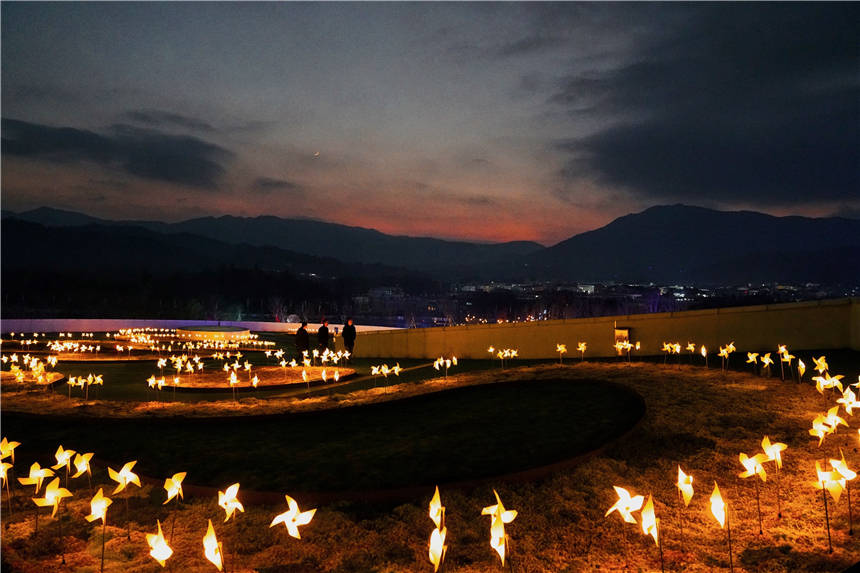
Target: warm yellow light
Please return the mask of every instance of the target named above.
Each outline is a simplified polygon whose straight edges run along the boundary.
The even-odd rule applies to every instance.
[[[217,540],[214,529],[210,518],[208,521],[208,527],[207,532],[203,538],[204,554],[207,560],[217,567],[220,572],[223,566],[222,549],[221,545]]]
[[[775,461],[778,469],[782,466],[781,452],[787,449],[787,444],[777,442],[772,444],[770,441],[768,436],[765,435],[761,443],[762,448],[766,456],[768,461]]]
[[[35,462],[31,465],[28,477],[21,477],[17,480],[23,485],[34,485],[36,494],[38,493],[45,478],[53,476],[54,472],[49,468],[42,468],[38,462]]]
[[[100,519],[104,522],[106,515],[106,510],[112,503],[111,499],[103,495],[103,490],[101,487],[92,499],[91,502],[91,514],[84,517],[89,523]]]
[[[757,454],[752,457],[747,456],[745,453],[739,453],[739,460],[745,469],[745,471],[738,474],[738,477],[745,478],[757,475],[761,478],[762,481],[766,481],[766,473],[763,467],[762,463],[768,460],[767,455],[762,453]]]
[[[114,489],[113,494],[117,494],[130,484],[134,484],[140,487],[141,485],[139,478],[136,474],[131,471],[137,460],[126,463],[119,472],[118,472],[109,467],[108,470],[110,478],[118,483],[117,487]]]
[[[77,472],[71,477],[74,478],[79,477],[85,473],[91,474],[90,463],[94,453],[77,453],[73,462]]]
[[[55,453],[55,458],[57,463],[51,468],[55,470],[59,469],[64,466],[69,470],[71,465],[72,459],[76,452],[73,450],[64,450],[62,445],[60,445]]]
[[[647,501],[640,514],[642,519],[641,526],[644,535],[651,535],[654,540],[656,545],[659,547],[658,530],[659,521],[656,517],[652,497],[650,493]]]
[[[157,534],[146,534],[146,540],[150,548],[150,556],[154,558],[163,568],[167,559],[173,554],[173,550],[169,546],[164,537],[160,523],[157,519]]]
[[[67,489],[59,486],[60,478],[56,476],[46,487],[43,498],[33,498],[34,503],[40,507],[53,506],[52,517],[56,515],[60,501],[66,497],[71,497],[72,493]]]
[[[289,535],[300,540],[300,533],[298,527],[306,525],[311,521],[317,509],[301,512],[297,503],[291,496],[285,495],[288,506],[288,510],[285,512],[276,516],[269,526],[272,527],[279,523],[283,523],[287,529]]]
[[[218,505],[224,509],[226,513],[225,522],[229,520],[237,509],[242,512],[244,512],[244,506],[238,501],[237,496],[240,485],[238,482],[228,487],[225,492],[218,491]]]
[[[0,441],[0,460],[10,457],[13,464],[14,464],[14,451],[16,447],[20,445],[20,443],[15,441],[8,441],[6,437],[3,437]]]
[[[179,499],[184,499],[182,487],[182,482],[186,476],[186,472],[178,472],[170,478],[166,478],[164,485],[167,495],[167,500],[162,504],[166,504],[178,495]]]
[[[632,516],[632,512],[641,509],[644,499],[642,495],[631,496],[629,492],[624,488],[617,486],[613,486],[618,496],[618,501],[605,512],[605,517],[617,510],[625,522],[632,523],[636,523],[636,519]]]
[[[715,481],[715,486],[710,499],[710,505],[711,513],[720,524],[721,528],[725,528],[725,505],[716,482]]]
[[[688,507],[694,493],[692,484],[693,482],[693,476],[684,473],[679,464],[678,469],[678,475],[676,485],[683,497],[685,507]]]
[[[493,490],[497,501],[496,505],[484,507],[482,511],[482,515],[491,515],[491,534],[490,545],[499,555],[503,567],[504,567],[506,539],[504,524],[512,522],[517,517],[517,511],[513,510],[505,510],[497,492]]]

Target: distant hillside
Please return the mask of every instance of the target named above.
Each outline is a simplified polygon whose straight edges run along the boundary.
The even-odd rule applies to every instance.
[[[104,273],[145,273],[159,275],[208,271],[224,268],[253,269],[269,272],[286,272],[292,275],[311,275],[327,279],[350,279],[356,283],[391,284],[407,282],[419,284],[430,279],[420,273],[384,266],[342,262],[334,259],[317,257],[276,248],[227,243],[186,233],[159,233],[141,227],[94,224],[66,227],[48,227],[7,214],[2,223],[2,269],[5,276],[23,271],[76,272],[96,280]]]
[[[145,221],[109,221],[97,219],[77,213],[46,208],[15,214],[17,218],[50,226],[74,226],[92,223],[138,226],[162,233],[185,233],[233,244],[243,243],[256,246],[270,246],[320,257],[329,257],[348,262],[381,264],[440,274],[454,274],[465,277],[483,275],[483,269],[497,266],[542,249],[540,244],[525,241],[497,244],[483,244],[426,238],[388,235],[375,230],[304,219],[284,219],[272,216],[263,216],[251,218],[230,216],[197,218],[177,223],[168,223]]]
[[[135,260],[123,263],[178,268],[189,261],[198,266],[225,264],[289,269],[295,272],[324,272],[340,276],[366,276],[371,263],[392,277],[420,274],[439,280],[517,281],[522,280],[599,282],[610,281],[703,284],[735,284],[751,282],[808,282],[860,285],[860,220],[838,218],[777,217],[755,212],[726,212],[697,207],[676,205],[655,207],[618,218],[602,228],[576,235],[548,249],[531,242],[514,242],[492,245],[388,235],[374,230],[317,221],[271,217],[205,217],[172,224],[152,221],[108,221],[73,212],[44,208],[17,214],[4,213],[3,271],[18,259],[6,259],[8,217],[50,227],[51,245],[110,243],[99,266],[113,266],[124,252],[136,252]],[[56,261],[61,267],[87,262],[81,252]],[[112,241],[106,241],[108,229],[115,229]],[[63,228],[68,233],[55,235]]]
[[[840,218],[777,217],[755,212],[725,212],[697,207],[676,205],[652,207],[640,213],[623,216],[600,229],[580,234],[524,259],[524,273],[531,277],[560,280],[603,281],[607,280],[699,283],[704,282],[732,283],[782,281],[841,282],[860,283],[860,221]]]

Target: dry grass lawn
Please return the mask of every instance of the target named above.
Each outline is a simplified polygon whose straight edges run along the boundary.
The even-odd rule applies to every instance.
[[[725,533],[710,514],[708,500],[716,480],[730,508],[735,571],[842,571],[860,559],[860,526],[854,536],[849,536],[847,497],[828,501],[833,549],[829,554],[822,493],[813,487],[815,461],[838,456],[841,447],[850,468],[859,467],[857,422],[843,413],[850,426],[827,438],[822,446],[808,432],[813,417],[835,403],[833,396],[823,397],[809,385],[755,377],[750,374],[651,364],[586,364],[549,365],[455,376],[389,389],[307,400],[296,398],[269,404],[250,400],[219,406],[219,415],[312,409],[383,400],[460,385],[497,381],[550,379],[609,380],[629,386],[642,395],[648,407],[644,421],[628,437],[575,468],[532,482],[493,482],[465,492],[440,486],[447,517],[449,551],[444,571],[466,573],[502,571],[497,556],[489,545],[489,517],[480,515],[482,507],[495,503],[491,489],[497,489],[506,507],[520,512],[507,529],[514,572],[613,571],[660,571],[660,556],[651,538],[615,515],[603,516],[615,501],[614,484],[654,498],[667,571],[728,571],[729,557]],[[161,505],[164,493],[160,486],[146,485],[130,499],[131,542],[125,536],[125,504],[121,494],[108,513],[105,571],[157,571],[162,568],[150,558],[143,534],[154,532],[159,518],[168,536],[175,516],[174,555],[168,563],[172,571],[216,571],[203,557],[201,540],[210,517],[226,549],[229,571],[432,572],[427,557],[427,541],[432,528],[426,505],[432,494],[397,505],[346,502],[320,507],[311,524],[303,528],[301,541],[288,537],[283,527],[268,528],[273,517],[287,506],[250,506],[227,525],[215,499],[189,499],[179,508]],[[89,509],[86,487],[72,486],[75,496],[63,504],[66,565],[61,567],[57,523],[42,509],[38,536],[33,537],[33,507],[18,485],[13,519],[4,511],[3,563],[14,571],[98,571],[102,529],[82,520]],[[768,479],[760,491],[764,533],[759,535],[753,478],[740,480],[739,452],[758,453],[763,435],[788,445],[780,478],[783,518],[777,518],[776,477],[772,463],[767,464]],[[680,512],[675,481],[678,463],[694,477],[695,494],[689,508]],[[62,396],[37,395],[34,410],[61,409]],[[190,415],[189,404],[160,404],[160,415]],[[3,409],[28,410],[24,396],[4,396]],[[87,407],[89,415],[119,414],[108,404]],[[132,415],[153,415],[132,403],[122,412]],[[18,460],[17,475],[24,471],[24,460]],[[511,449],[529,446],[512,442]]]

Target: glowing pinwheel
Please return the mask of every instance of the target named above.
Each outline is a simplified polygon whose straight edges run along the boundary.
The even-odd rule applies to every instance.
[[[762,368],[767,368],[768,374],[768,378],[770,375],[770,368],[773,363],[770,353],[765,353],[761,358]]]
[[[764,436],[761,445],[768,461],[775,461],[777,468],[781,468],[782,465],[781,452],[787,449],[787,444],[777,442],[775,443],[771,443],[768,436]]]
[[[850,469],[848,467],[845,460],[844,455],[840,449],[841,460],[830,459],[829,462],[834,471],[840,476],[843,481],[848,482],[852,481],[857,477],[857,473]]]
[[[725,526],[726,513],[725,510],[725,504],[720,493],[718,486],[715,481],[715,487],[710,498],[710,505],[711,513],[723,529]]]
[[[92,522],[100,519],[104,522],[106,518],[106,513],[107,509],[112,503],[111,499],[103,495],[103,490],[101,487],[92,499],[91,502],[91,513],[84,518],[89,522]]]
[[[857,473],[849,468],[846,463],[844,456],[840,447],[840,460],[834,459],[830,459],[829,462],[835,473],[841,478],[841,482],[844,486],[848,497],[849,523],[849,535],[853,535],[853,516],[850,493],[850,482],[857,477]]]
[[[587,343],[585,342],[578,342],[577,349],[581,354],[581,361],[584,360],[584,352],[586,351],[587,347]]]
[[[850,388],[846,388],[843,393],[842,398],[837,399],[837,403],[842,404],[845,410],[848,415],[853,415],[853,409],[860,408],[860,402],[858,402],[855,394]]]
[[[70,471],[72,460],[76,452],[73,450],[64,450],[61,444],[55,453],[55,458],[57,462],[51,469],[57,470],[65,466],[68,474]]]
[[[831,495],[836,503],[838,503],[844,488],[842,476],[833,471],[822,471],[819,461],[815,461],[815,466],[818,480],[812,484],[819,490],[826,489]]]
[[[556,352],[559,352],[560,364],[562,361],[563,354],[567,352],[567,349],[565,344],[558,344],[557,342],[556,348]]]
[[[447,527],[440,528],[435,528],[431,534],[429,545],[428,557],[430,561],[434,566],[434,573],[437,572],[445,556],[447,550],[447,546],[445,543],[447,532]]]
[[[740,463],[744,466],[745,471],[739,474],[738,477],[745,478],[758,475],[764,483],[766,479],[766,473],[762,464],[763,462],[768,461],[768,457],[765,453],[760,453],[750,458],[744,453],[740,453],[739,457]],[[763,535],[760,501],[760,494],[758,481],[754,480],[756,492],[756,500],[757,512],[760,530],[759,533]]]
[[[207,532],[203,538],[204,554],[207,560],[217,567],[220,572],[223,566],[222,545],[217,540],[211,518],[208,522]]]
[[[167,497],[163,504],[164,505],[170,502],[173,498],[178,496],[178,499],[183,499],[182,482],[186,476],[186,472],[179,472],[168,478],[166,478],[163,486],[166,491]]]
[[[745,453],[740,453],[739,458],[740,462],[746,470],[738,474],[738,477],[745,478],[750,477],[754,475],[758,475],[762,481],[766,481],[766,473],[762,464],[763,462],[768,461],[767,455],[762,453],[757,454],[752,457],[748,457]]]
[[[21,444],[18,442],[12,441],[8,441],[6,437],[3,437],[0,441],[0,460],[9,457],[14,465],[14,449]]]
[[[38,462],[34,462],[30,468],[28,477],[19,477],[18,480],[22,485],[35,485],[35,494],[38,494],[39,491],[45,478],[54,476],[54,472],[49,468],[42,468]]]
[[[287,529],[289,535],[297,539],[301,539],[298,527],[306,525],[311,521],[317,509],[300,512],[297,502],[289,495],[285,495],[288,506],[288,510],[285,512],[276,516],[271,523],[270,528],[282,522]]]
[[[435,492],[429,504],[429,516],[438,529],[443,524],[445,507],[441,504],[441,500],[438,486],[436,486]]]
[[[676,485],[679,491],[679,494],[683,496],[684,506],[688,507],[694,493],[692,484],[693,482],[693,476],[686,474],[678,465],[678,475]]]
[[[241,502],[238,501],[237,496],[240,485],[238,482],[228,487],[225,492],[218,491],[218,505],[224,509],[226,514],[225,522],[229,520],[237,509],[242,512],[244,512],[244,508]]]
[[[506,541],[506,537],[504,524],[510,523],[517,517],[517,510],[505,510],[496,490],[493,491],[497,501],[496,505],[484,507],[482,511],[482,515],[491,515],[491,534],[490,545],[499,554],[502,565],[504,568]]]
[[[59,486],[60,478],[56,476],[46,487],[43,498],[33,498],[33,502],[40,507],[53,506],[52,517],[55,517],[61,500],[66,497],[71,497],[72,493],[67,489]]]
[[[138,475],[131,471],[137,462],[136,460],[126,463],[119,472],[109,467],[108,470],[110,479],[119,483],[112,493],[114,495],[120,492],[130,484],[134,484],[141,488],[141,484]]]
[[[797,367],[798,371],[798,381],[801,382],[806,369],[806,366],[804,362],[800,359],[798,359],[798,363]]]
[[[641,524],[643,534],[647,535],[651,535],[656,544],[659,548],[658,529],[659,521],[656,517],[652,497],[650,493],[647,501],[642,509],[640,514],[642,519]]]
[[[79,477],[85,473],[91,475],[90,461],[95,453],[76,453],[73,463],[77,472],[70,477],[74,478]]]
[[[843,387],[841,381],[844,376],[843,375],[839,375],[831,377],[829,372],[825,372],[824,376],[817,376],[812,378],[816,383],[816,389],[823,394],[826,389],[838,388],[840,392],[843,392]]]
[[[631,512],[640,510],[645,498],[641,495],[631,496],[629,492],[624,488],[617,486],[613,486],[618,496],[618,501],[606,511],[605,516],[607,516],[614,511],[618,511],[625,522],[632,523],[637,523]]]
[[[828,365],[826,361],[826,357],[822,355],[822,356],[817,359],[813,357],[813,361],[815,370],[822,374],[828,370]]]
[[[162,529],[159,520],[157,520],[157,534],[146,534],[146,541],[150,548],[149,554],[163,567],[164,567],[167,560],[173,554],[173,550],[169,546],[163,535]]]
[[[758,353],[748,352],[748,358],[746,362],[747,363],[749,364],[753,364],[753,369],[757,363],[757,358],[759,354]]]

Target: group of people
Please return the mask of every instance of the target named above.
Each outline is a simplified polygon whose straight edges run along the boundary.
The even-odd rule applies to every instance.
[[[354,353],[355,342],[356,338],[356,330],[352,318],[348,318],[341,334],[344,344],[345,350],[349,352],[350,356]],[[296,348],[299,355],[306,351],[310,351],[310,341],[309,334],[307,330],[307,321],[302,321],[300,328],[296,331]],[[319,352],[322,353],[329,348],[330,340],[330,333],[328,327],[328,320],[322,319],[321,325],[317,331],[317,343]]]

